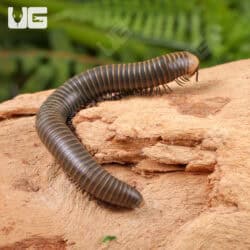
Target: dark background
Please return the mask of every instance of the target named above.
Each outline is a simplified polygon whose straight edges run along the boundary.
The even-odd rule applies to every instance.
[[[244,0],[191,0],[187,1],[179,0],[174,1],[152,0],[93,0],[89,1],[43,0],[38,1],[26,0],[1,0],[0,7],[0,101],[10,98],[20,93],[33,92],[51,88],[56,88],[71,76],[95,65],[120,62],[129,62],[142,60],[177,50],[187,50],[197,54],[200,58],[202,67],[250,57],[250,0]],[[15,7],[16,17],[20,14],[20,7],[43,6],[48,7],[48,28],[44,30],[9,30],[7,22],[7,7]]]

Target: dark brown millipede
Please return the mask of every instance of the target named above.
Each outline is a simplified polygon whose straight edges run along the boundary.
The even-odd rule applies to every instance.
[[[81,107],[85,107],[92,102],[121,96],[140,94],[145,95],[163,91],[167,92],[171,91],[168,83],[174,80],[180,85],[188,81],[190,77],[196,73],[196,82],[198,79],[199,59],[194,55],[184,51],[172,53],[141,62],[122,64],[116,64],[100,66],[88,70],[73,77],[55,91],[47,99],[42,105],[37,115],[36,122],[37,131],[41,140],[58,161],[68,175],[81,189],[86,191],[99,199],[114,205],[130,208],[134,208],[139,206],[143,200],[142,196],[136,189],[112,176],[94,160],[77,138],[68,123],[74,115]]]

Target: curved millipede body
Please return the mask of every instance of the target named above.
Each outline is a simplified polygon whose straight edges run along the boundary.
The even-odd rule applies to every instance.
[[[196,73],[196,78],[198,78],[199,59],[190,52],[180,52],[172,53],[142,62],[123,64],[117,64],[101,66],[96,67],[73,77],[55,91],[42,105],[37,115],[36,122],[37,131],[41,140],[58,161],[68,175],[81,189],[86,191],[99,199],[112,204],[124,207],[131,208],[137,207],[143,200],[141,195],[136,189],[112,176],[97,163],[91,156],[77,138],[72,130],[67,123],[72,117],[81,107],[86,106],[92,102],[116,95],[148,94],[160,91],[164,88],[165,92],[170,89],[167,83],[174,80],[181,85],[190,79],[188,78]]]

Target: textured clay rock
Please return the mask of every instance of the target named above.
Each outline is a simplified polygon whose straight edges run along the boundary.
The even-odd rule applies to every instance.
[[[35,113],[41,104],[52,91],[21,95],[0,105],[0,249],[170,249],[250,249],[250,60],[243,60],[200,70],[200,82],[187,84],[182,88],[171,82],[174,92],[168,95],[149,97],[131,97],[116,101],[107,101],[79,112],[73,121],[77,133],[82,142],[101,165],[118,178],[134,186],[142,193],[145,203],[141,208],[130,210],[115,208],[96,201],[87,194],[76,189],[40,141],[34,127]],[[114,240],[105,243],[101,240],[107,235],[116,236]]]

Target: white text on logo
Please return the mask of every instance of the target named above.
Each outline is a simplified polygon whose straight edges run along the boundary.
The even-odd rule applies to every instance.
[[[47,16],[39,16],[47,14],[47,7],[22,7],[22,12],[20,15],[21,18],[19,22],[16,22],[14,18],[15,18],[14,9],[13,7],[9,7],[8,10],[8,27],[11,29],[28,29],[26,28],[33,29],[43,29],[47,28]]]

